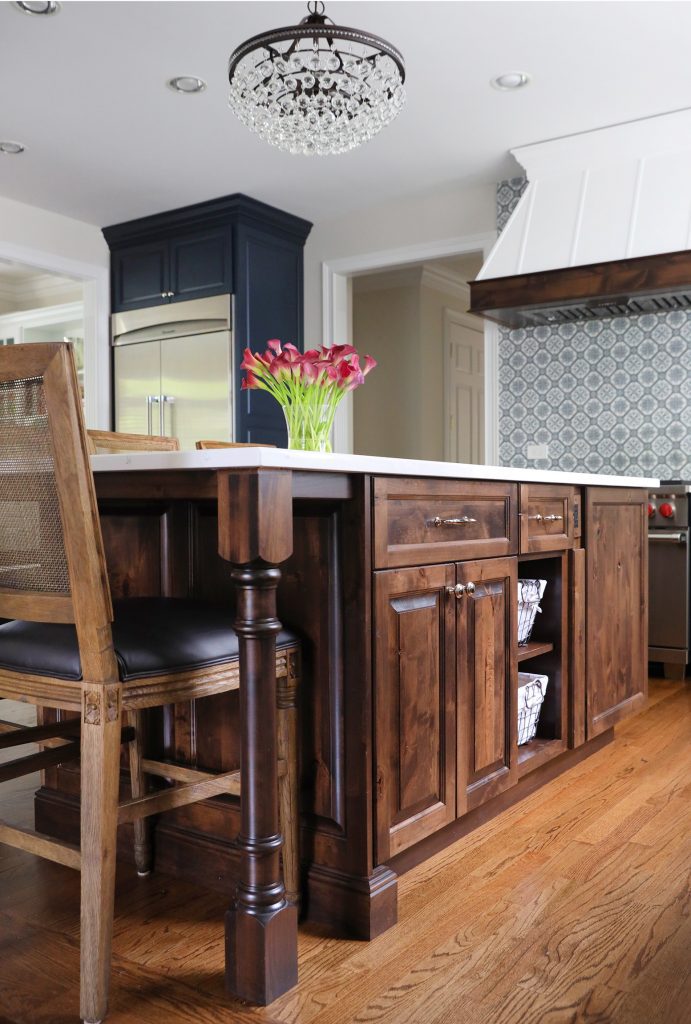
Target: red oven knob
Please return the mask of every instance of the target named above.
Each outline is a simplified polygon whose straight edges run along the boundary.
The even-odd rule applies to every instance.
[[[647,508],[648,519],[655,517],[655,507],[652,503],[648,503]]]
[[[665,518],[674,518],[675,510],[673,505],[667,502],[660,504],[659,510],[660,514]]]

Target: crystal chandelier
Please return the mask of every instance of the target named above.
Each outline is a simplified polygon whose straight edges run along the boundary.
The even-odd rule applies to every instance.
[[[250,38],[232,53],[229,64],[230,107],[244,124],[266,141],[293,154],[318,155],[337,154],[353,149],[367,141],[393,120],[405,102],[405,69],[402,54],[388,42],[367,32],[336,25],[325,15],[323,2],[308,3],[309,14],[297,25],[273,30]]]

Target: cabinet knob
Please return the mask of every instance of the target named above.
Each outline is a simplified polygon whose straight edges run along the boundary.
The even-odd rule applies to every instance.
[[[169,297],[169,293],[164,291],[164,292],[161,293],[161,298],[165,298]]]
[[[468,595],[472,595],[476,590],[476,586],[473,582],[469,582],[466,586],[466,592]]]
[[[471,582],[464,584],[459,583],[452,587],[450,586],[446,588],[448,594],[459,599],[465,594],[471,595],[475,592],[476,588],[475,584]]]
[[[174,297],[175,293],[172,291],[168,291],[167,293],[167,297]]]

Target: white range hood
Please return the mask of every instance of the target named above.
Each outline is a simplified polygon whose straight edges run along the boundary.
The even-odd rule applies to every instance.
[[[517,148],[512,153],[525,170],[529,184],[478,275],[478,280],[545,271],[691,249],[691,110],[685,110]]]

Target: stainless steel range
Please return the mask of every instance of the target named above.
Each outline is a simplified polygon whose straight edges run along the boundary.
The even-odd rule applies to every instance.
[[[680,481],[663,481],[658,488],[650,492],[648,508],[649,530],[649,661],[663,662],[665,678],[683,678],[689,661],[691,625],[691,572],[689,542],[691,484]]]

